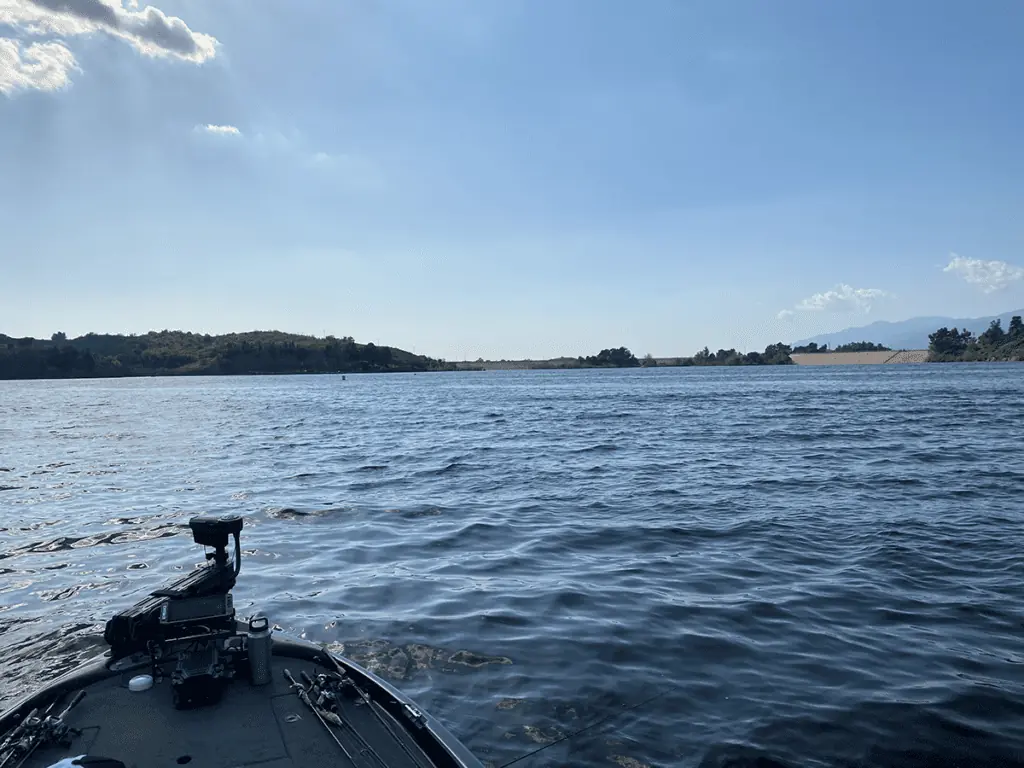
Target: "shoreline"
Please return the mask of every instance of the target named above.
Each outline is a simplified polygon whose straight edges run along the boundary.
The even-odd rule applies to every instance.
[[[885,350],[887,351],[857,352],[798,353],[790,354],[792,364],[805,366],[814,365],[869,365],[918,364],[928,362],[928,350]],[[577,358],[560,357],[546,360],[499,360],[457,361],[453,363],[457,370],[468,371],[507,370],[565,370],[602,368],[611,366],[598,366],[579,363]],[[690,362],[693,358],[679,357],[653,357],[654,367],[694,367],[699,368],[730,367],[758,367],[749,365],[707,364],[697,364]]]
[[[805,363],[794,360],[791,366],[709,365],[692,365],[660,364],[656,366],[633,366],[625,367],[584,365],[570,367],[566,366],[536,365],[530,367],[523,365],[524,361],[516,361],[492,363],[488,368],[476,363],[466,363],[466,367],[424,370],[343,371],[335,372],[312,371],[270,372],[240,372],[222,373],[200,372],[177,373],[173,372],[157,373],[128,374],[116,376],[103,375],[85,376],[0,378],[0,385],[10,382],[45,381],[118,381],[130,379],[142,379],[165,378],[171,379],[294,376],[359,376],[370,376],[390,374],[409,375],[501,371],[641,370],[652,368],[682,368],[705,369],[729,368],[804,367],[840,367],[851,366],[878,367],[896,365],[931,365],[1022,364],[1024,360],[938,360],[879,362],[865,361]],[[546,361],[533,361],[541,364]]]
[[[803,366],[846,365],[877,365],[920,364],[928,362],[929,351],[925,348],[916,350],[896,350],[853,352],[795,353],[791,355],[794,364]]]

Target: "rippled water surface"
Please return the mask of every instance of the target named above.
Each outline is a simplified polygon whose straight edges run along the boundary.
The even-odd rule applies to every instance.
[[[483,759],[497,765],[630,704],[664,691],[658,700],[517,765],[895,766],[1024,764],[1024,457],[1024,365],[1003,365],[465,373],[459,374],[0,382],[0,703],[98,652],[102,621],[202,557],[183,525],[196,512],[242,513],[245,557],[235,602],[246,615],[259,607],[287,632],[332,644],[408,691]]]

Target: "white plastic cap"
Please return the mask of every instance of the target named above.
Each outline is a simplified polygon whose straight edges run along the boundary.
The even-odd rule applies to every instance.
[[[132,678],[129,682],[129,689],[133,692],[138,692],[150,689],[153,685],[153,677],[149,675],[140,675]]]

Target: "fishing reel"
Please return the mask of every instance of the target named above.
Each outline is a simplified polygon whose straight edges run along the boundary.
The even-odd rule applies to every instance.
[[[0,742],[0,768],[20,768],[24,763],[39,747],[47,745],[59,745],[65,748],[70,747],[74,738],[81,734],[80,730],[69,726],[66,722],[67,715],[86,695],[85,690],[80,690],[59,714],[52,714],[58,702],[54,700],[41,715],[36,708],[28,713],[21,722]]]

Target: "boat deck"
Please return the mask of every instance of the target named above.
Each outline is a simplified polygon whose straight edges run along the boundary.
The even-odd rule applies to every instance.
[[[435,765],[394,718],[380,707],[346,699],[339,714],[348,727],[330,726],[353,759],[348,758],[317,717],[289,686],[282,673],[287,667],[298,681],[303,670],[312,675],[326,671],[312,662],[291,658],[274,657],[272,682],[258,688],[241,679],[228,684],[219,703],[192,710],[176,710],[173,705],[169,675],[145,692],[129,692],[128,681],[137,671],[87,686],[87,695],[69,714],[66,723],[83,731],[67,749],[51,746],[39,750],[26,761],[23,768],[45,768],[66,757],[86,754],[116,759],[130,768],[176,768],[185,764],[191,768],[317,768],[321,766],[369,768],[426,768]],[[379,759],[352,732],[357,731]],[[373,714],[377,711],[391,731]]]

